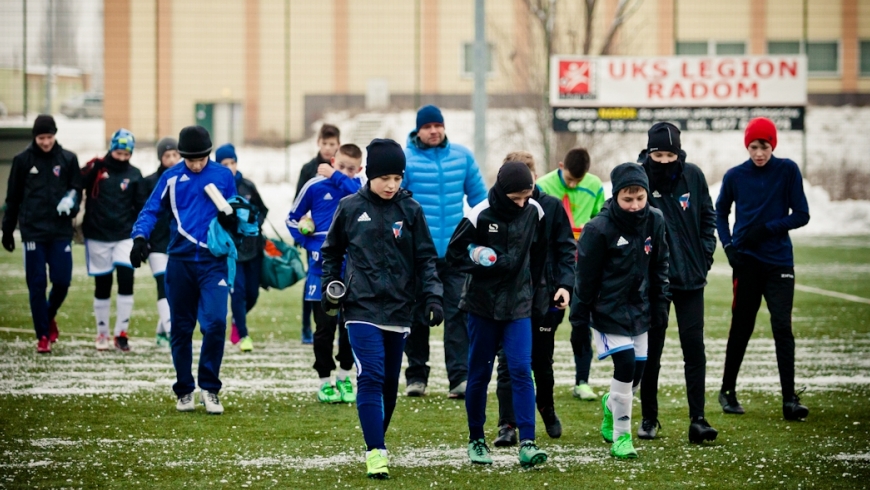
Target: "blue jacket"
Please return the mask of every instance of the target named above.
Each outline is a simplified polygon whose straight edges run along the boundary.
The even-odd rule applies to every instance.
[[[471,152],[463,146],[451,143],[445,138],[444,142],[437,147],[426,147],[419,142],[416,131],[412,131],[409,135],[405,149],[406,167],[402,186],[412,192],[414,198],[422,207],[439,257],[445,257],[449,243],[454,231],[464,215],[463,197],[467,196],[468,206],[473,207],[487,199],[487,191],[478,166]]]
[[[147,201],[132,229],[131,238],[143,237],[147,240],[159,218],[162,208],[171,211],[170,228],[170,241],[166,253],[175,259],[191,261],[218,260],[208,249],[208,233],[211,220],[217,216],[217,209],[204,190],[207,184],[214,183],[226,199],[237,194],[232,171],[210,160],[200,173],[195,173],[189,170],[183,161],[164,172]]]
[[[315,259],[309,263],[309,271],[314,267],[314,273],[319,275],[321,270],[319,257],[319,253],[312,254],[319,251],[332,223],[333,217],[341,199],[357,192],[362,187],[359,177],[351,178],[337,171],[328,179],[318,175],[308,181],[301,189],[286,220],[286,225],[296,243],[302,245],[309,253],[310,258]],[[304,235],[298,230],[299,220],[309,212],[314,223],[315,231],[312,235]]]
[[[750,255],[763,262],[783,266],[793,266],[793,251],[788,231],[806,225],[810,219],[808,205],[803,189],[803,180],[798,166],[791,160],[772,157],[764,167],[758,167],[750,160],[728,170],[723,179],[716,205],[716,223],[719,236],[723,246],[733,244],[739,252]],[[742,243],[746,230],[757,224],[765,224],[770,236],[755,248],[748,248]],[[732,233],[729,227],[729,217],[733,202],[735,206],[735,225]]]

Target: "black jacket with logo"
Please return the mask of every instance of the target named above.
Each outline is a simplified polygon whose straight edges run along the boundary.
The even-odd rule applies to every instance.
[[[62,148],[58,142],[48,153],[43,152],[33,141],[25,150],[14,157],[8,181],[5,213],[2,224],[3,234],[13,233],[17,223],[20,229],[23,241],[43,242],[57,240],[71,240],[73,235],[73,219],[79,211],[80,201],[79,196],[82,186],[79,164],[75,154]],[[59,215],[56,208],[69,190],[74,190],[76,195],[76,203],[70,215]]]
[[[650,204],[661,211],[664,216],[667,231],[666,236],[669,248],[669,275],[670,289],[690,291],[705,287],[707,274],[713,262],[713,256],[716,246],[716,216],[705,177],[701,169],[692,163],[684,162],[685,154],[681,154],[672,182],[668,185],[657,185],[652,176],[651,165],[662,165],[646,157],[642,163],[650,179]]]
[[[85,201],[85,212],[82,228],[85,239],[112,242],[128,239],[139,212],[146,201],[138,190],[142,176],[140,170],[126,162],[116,161],[109,154],[104,159],[92,159],[82,170]]]
[[[494,190],[490,189],[488,199],[475,206],[459,223],[448,245],[446,260],[457,270],[468,274],[459,307],[464,311],[483,317],[499,321],[509,321],[532,317],[534,293],[541,280],[547,257],[547,241],[543,209],[534,199],[530,199],[519,215],[507,221],[498,211],[498,203],[494,195]],[[470,257],[468,247],[472,245],[490,247],[496,254],[496,262],[489,266],[475,264]]]
[[[166,254],[170,238],[170,230],[169,225],[171,217],[171,211],[167,209],[161,209],[159,216],[148,240],[150,252]],[[164,172],[170,167],[159,166],[156,172],[142,179],[139,183],[137,191],[140,195],[141,202],[145,203],[150,196]]]
[[[412,323],[411,309],[416,302],[442,301],[443,287],[437,275],[435,262],[437,255],[422,208],[409,191],[402,189],[388,202],[382,199],[365,186],[356,193],[341,200],[321,250],[323,265],[322,290],[326,291],[327,285],[334,280],[342,280],[342,263],[347,255],[345,279],[347,290],[342,312],[346,321],[363,321],[382,326],[410,327]],[[417,284],[422,284],[420,297],[416,296]]]
[[[628,336],[641,335],[650,329],[653,314],[660,314],[668,305],[669,296],[668,283],[668,247],[665,237],[665,221],[660,211],[651,207],[648,217],[643,224],[630,231],[618,226],[609,207],[618,206],[612,199],[606,202],[602,211],[585,225],[578,243],[578,255],[570,317],[571,325],[577,328],[586,328],[591,320],[591,326],[600,332]]]
[[[536,187],[531,198],[539,203],[544,212],[544,235],[547,239],[546,263],[541,283],[535,292],[534,305],[536,315],[544,315],[553,303],[552,299],[559,288],[563,288],[570,293],[573,287],[576,250],[576,242],[574,238],[570,220],[560,200],[543,193]]]

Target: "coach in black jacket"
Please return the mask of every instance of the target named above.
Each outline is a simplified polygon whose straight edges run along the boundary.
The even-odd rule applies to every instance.
[[[675,309],[685,365],[685,375],[690,419],[689,440],[696,443],[716,439],[717,433],[704,418],[706,361],[704,343],[704,291],[707,273],[711,266],[716,245],[715,230],[715,213],[704,174],[696,165],[686,162],[686,154],[681,147],[679,129],[669,123],[657,123],[650,129],[647,148],[639,157],[649,179],[651,194],[648,201],[664,214],[669,248],[669,271],[670,289]],[[649,333],[649,355],[641,386],[642,414],[643,419],[638,429],[638,437],[646,439],[655,439],[658,427],[657,385],[668,319],[666,315],[655,320]]]
[[[6,209],[2,224],[2,246],[11,253],[15,247],[13,232],[19,226],[25,249],[25,266],[32,316],[40,353],[50,353],[50,343],[56,340],[58,334],[55,316],[67,293],[72,273],[71,241],[73,234],[73,219],[79,211],[79,194],[82,187],[77,155],[62,148],[55,138],[57,127],[51,115],[39,115],[35,120],[32,131],[34,140],[25,150],[14,157],[7,188]],[[50,268],[52,287],[47,303],[45,293],[47,285],[46,265]]]

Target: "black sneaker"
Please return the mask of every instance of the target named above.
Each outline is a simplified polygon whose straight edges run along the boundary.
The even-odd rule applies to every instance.
[[[661,429],[661,425],[658,420],[652,419],[643,419],[638,429],[637,434],[639,438],[644,439],[650,440],[655,439],[658,429]]]
[[[732,390],[730,391],[720,391],[718,399],[724,413],[733,414],[744,414],[745,411],[736,398],[736,392]]]
[[[697,444],[701,444],[705,441],[714,441],[718,435],[718,431],[710,426],[706,419],[703,417],[697,417],[692,419],[689,429],[688,436],[689,442]]]
[[[127,337],[126,332],[121,332],[119,336],[114,336],[114,342],[115,348],[123,352],[129,352],[130,348]]]
[[[554,439],[562,437],[562,425],[553,407],[547,407],[539,411],[544,422],[546,431],[549,437]]]
[[[515,428],[506,424],[499,427],[498,437],[494,440],[494,446],[499,447],[508,447],[517,445],[518,440],[517,437],[517,433]]]
[[[794,421],[798,421],[806,419],[809,413],[809,409],[805,405],[800,404],[800,400],[797,394],[792,396],[790,401],[783,403],[783,415],[786,420]]]

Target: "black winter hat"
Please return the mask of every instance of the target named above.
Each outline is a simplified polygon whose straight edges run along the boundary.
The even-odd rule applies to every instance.
[[[627,162],[619,165],[611,171],[612,194],[615,198],[621,189],[632,186],[639,186],[645,189],[649,194],[649,181],[645,169],[639,164],[631,162]]]
[[[503,164],[498,173],[496,183],[505,194],[527,190],[534,188],[534,181],[531,172],[526,164],[521,162],[511,161]]]
[[[656,151],[667,151],[678,155],[681,150],[680,131],[674,124],[664,122],[660,122],[653,125],[648,132],[648,140],[647,149],[649,153]]]
[[[184,128],[180,131],[178,143],[178,150],[180,155],[185,158],[199,158],[209,156],[213,147],[209,133],[203,126],[189,126]]]
[[[178,150],[178,141],[170,137],[164,137],[158,142],[156,146],[158,159],[162,161],[162,157],[167,151],[172,150]]]
[[[44,134],[57,134],[57,127],[54,119],[51,115],[41,114],[37,116],[34,122],[32,130],[32,136],[34,137]]]
[[[406,160],[404,152],[401,147],[396,141],[389,139],[373,139],[366,148],[367,152],[366,167],[365,171],[366,175],[369,180],[387,175],[398,175],[403,176],[406,166]]]

